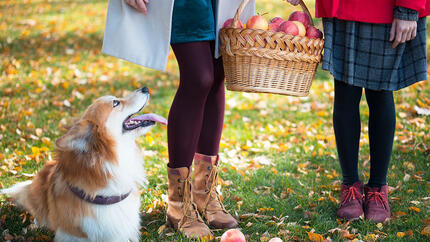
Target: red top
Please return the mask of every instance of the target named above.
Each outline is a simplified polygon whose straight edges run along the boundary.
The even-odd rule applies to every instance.
[[[393,19],[393,8],[396,6],[404,7],[419,11],[419,17],[430,15],[430,0],[316,0],[315,16],[318,18],[321,17],[335,18],[354,21],[373,23],[392,23]]]

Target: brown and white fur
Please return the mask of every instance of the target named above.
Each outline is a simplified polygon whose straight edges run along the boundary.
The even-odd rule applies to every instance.
[[[55,232],[55,241],[139,241],[140,214],[139,216],[140,200],[139,186],[145,185],[146,180],[141,153],[135,140],[140,136],[146,133],[156,122],[151,122],[130,130],[124,130],[124,122],[143,108],[149,99],[148,89],[142,88],[121,99],[111,96],[106,96],[99,98],[75,121],[67,132],[56,141],[57,150],[55,162],[47,163],[40,171],[33,180],[17,184],[8,189],[4,189],[0,192],[9,194],[16,202],[30,212],[40,225],[46,226]],[[125,194],[131,191],[130,195],[120,202],[109,205],[98,205],[86,202],[71,192],[67,183],[84,191],[88,196],[112,196]]]

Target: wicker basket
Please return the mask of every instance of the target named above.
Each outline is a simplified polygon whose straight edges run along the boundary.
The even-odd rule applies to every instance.
[[[260,30],[237,28],[239,17],[249,0],[243,0],[236,12],[233,22],[232,27],[220,29],[220,37],[221,41],[220,50],[223,60],[227,89],[233,91],[238,91],[264,93],[270,93],[297,96],[307,96],[317,69],[318,64],[321,60],[321,53],[323,49],[324,39],[310,39],[306,37],[295,36],[279,32]],[[301,1],[299,6],[310,16],[312,26],[313,24],[312,18],[305,4]]]

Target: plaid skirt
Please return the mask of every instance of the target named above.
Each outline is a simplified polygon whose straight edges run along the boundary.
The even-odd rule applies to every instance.
[[[391,24],[376,24],[341,20],[333,18],[324,18],[323,23],[325,39],[324,52],[322,68],[331,72],[334,78],[352,85],[375,90],[380,90],[395,91],[411,85],[422,80],[427,80],[426,41],[426,17],[419,19],[417,23],[417,34],[416,38],[403,44],[393,49],[392,44],[389,40],[389,36]]]

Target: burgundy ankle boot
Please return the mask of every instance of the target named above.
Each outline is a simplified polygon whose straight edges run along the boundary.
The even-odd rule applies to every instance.
[[[364,187],[365,195],[364,209],[365,213],[365,218],[372,221],[377,222],[375,223],[384,222],[390,218],[390,209],[388,201],[388,184],[380,187],[370,187],[366,186]]]
[[[352,185],[346,185],[342,184],[341,187],[340,197],[341,199],[340,205],[337,212],[338,217],[348,220],[354,220],[359,219],[363,217],[363,184],[360,180]]]

